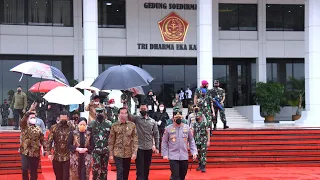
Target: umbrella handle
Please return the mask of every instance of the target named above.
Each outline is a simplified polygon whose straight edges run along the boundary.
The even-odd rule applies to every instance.
[[[20,83],[23,77],[23,73],[22,73],[20,78],[19,81]]]

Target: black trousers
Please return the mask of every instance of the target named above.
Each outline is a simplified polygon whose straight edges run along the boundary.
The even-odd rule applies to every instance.
[[[36,180],[38,179],[38,174],[37,170],[39,165],[39,162],[40,158],[38,157],[32,157],[21,154],[22,172],[22,180]],[[29,174],[28,172],[30,169],[30,179],[29,178]]]
[[[148,180],[149,173],[151,162],[152,154],[152,150],[146,150],[138,149],[137,153],[136,164],[136,179],[139,180]]]
[[[56,180],[69,180],[70,160],[60,162],[55,160],[52,161],[53,165],[54,173],[56,177]]]
[[[114,159],[116,166],[117,176],[117,180],[128,180],[129,173],[130,167],[131,158],[126,158],[114,157]]]
[[[20,109],[14,109],[13,112],[14,120],[15,124],[15,128],[19,128],[20,124],[19,122],[20,120],[23,116],[23,112],[22,111],[24,110]]]
[[[188,167],[188,161],[186,160],[180,160],[182,161],[176,160],[170,160],[170,168],[172,176],[172,180],[185,180],[185,177],[187,173]]]

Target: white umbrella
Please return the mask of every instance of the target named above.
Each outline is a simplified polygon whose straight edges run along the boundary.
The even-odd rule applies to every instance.
[[[85,100],[85,96],[79,91],[75,88],[73,87],[59,86],[61,87],[56,87],[56,88],[48,92],[43,98],[47,100],[47,101],[51,103],[55,103],[65,105],[78,104],[82,104]]]
[[[79,89],[92,90],[93,90],[97,92],[100,90],[94,87],[91,87],[92,82],[93,84],[94,79],[88,79],[80,82],[75,86],[74,87]]]

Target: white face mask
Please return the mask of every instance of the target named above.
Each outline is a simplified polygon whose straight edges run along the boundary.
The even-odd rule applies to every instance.
[[[114,104],[110,104],[111,109],[112,108],[116,106]]]
[[[159,108],[162,112],[164,109],[164,107],[159,107]]]
[[[29,118],[29,120],[28,120],[30,124],[33,124],[33,126],[36,122],[36,118]]]
[[[94,102],[95,105],[99,105],[99,102]]]

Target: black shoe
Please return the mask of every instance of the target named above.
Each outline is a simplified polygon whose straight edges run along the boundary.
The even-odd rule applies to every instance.
[[[224,125],[224,129],[228,129],[230,127],[226,125],[226,122]]]
[[[13,130],[19,130],[19,128],[18,127],[14,127]]]
[[[207,171],[206,170],[205,165],[202,165],[201,173],[202,171],[203,173]]]
[[[215,123],[214,126],[213,130],[217,130],[217,125]]]
[[[200,171],[202,169],[202,165],[200,163],[198,167],[196,170],[196,171]]]

